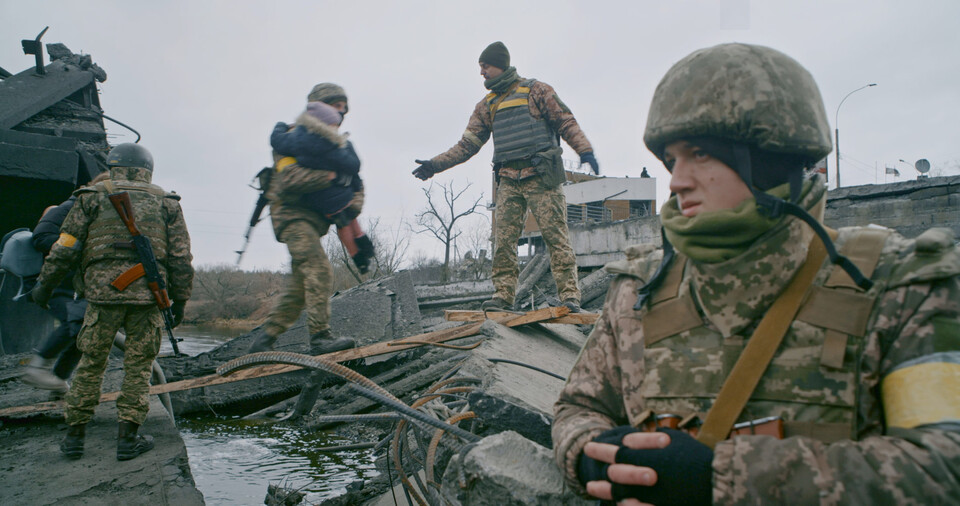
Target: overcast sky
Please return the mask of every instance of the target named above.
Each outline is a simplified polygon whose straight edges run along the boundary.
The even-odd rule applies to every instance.
[[[460,137],[475,103],[485,95],[476,59],[487,44],[500,39],[506,44],[520,75],[549,82],[572,110],[594,147],[604,175],[637,177],[644,165],[658,181],[658,202],[667,196],[668,173],[641,142],[648,106],[657,82],[674,62],[696,49],[732,41],[768,45],[791,55],[809,69],[819,84],[833,128],[839,103],[848,93],[871,82],[879,84],[850,96],[840,110],[842,185],[884,183],[884,166],[897,167],[903,180],[915,178],[914,160],[928,158],[935,173],[960,174],[960,1],[802,1],[688,0],[459,2],[455,1],[186,1],[168,2],[0,0],[0,66],[15,73],[32,66],[34,57],[21,54],[20,39],[33,37],[49,24],[44,43],[62,42],[75,52],[88,53],[109,75],[100,88],[105,113],[138,129],[156,161],[155,183],[181,194],[197,264],[232,262],[257,194],[246,186],[257,170],[271,162],[268,136],[276,120],[291,121],[302,111],[308,91],[318,82],[331,81],[346,87],[351,109],[342,129],[349,132],[361,158],[367,194],[364,216],[379,216],[384,226],[396,227],[423,206],[422,183],[410,175],[416,158],[429,158],[452,146]],[[475,158],[436,177],[438,181],[472,182],[475,193],[489,200],[491,142]],[[268,221],[258,227],[242,267],[277,268],[288,261],[286,250],[274,240]],[[410,250],[439,256],[436,241],[419,235]],[[108,124],[111,144],[133,140],[122,128]],[[831,188],[834,184],[834,155],[830,154]],[[564,157],[576,159],[566,145]]]

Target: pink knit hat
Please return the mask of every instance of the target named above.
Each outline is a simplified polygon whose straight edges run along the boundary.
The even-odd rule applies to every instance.
[[[306,107],[307,114],[328,125],[335,126],[339,126],[342,121],[342,117],[339,111],[330,105],[323,102],[309,102]]]

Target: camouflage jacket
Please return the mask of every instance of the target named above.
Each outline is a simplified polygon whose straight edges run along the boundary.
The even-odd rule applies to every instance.
[[[561,101],[552,86],[537,80],[531,87],[529,104],[531,116],[535,119],[545,118],[552,129],[556,132],[579,154],[592,151],[592,147],[569,108]],[[438,173],[466,161],[479,152],[491,135],[493,123],[486,96],[475,107],[465,131],[458,143],[445,152],[432,158],[431,161]]]
[[[38,282],[45,286],[55,286],[71,269],[79,267],[79,274],[74,280],[78,295],[98,304],[155,304],[144,277],[136,280],[121,292],[109,284],[140,261],[136,251],[129,248],[115,248],[114,243],[129,243],[131,237],[108,198],[104,184],[100,183],[92,187],[84,187],[75,192],[77,199],[60,228],[60,237],[51,249],[46,259]],[[150,239],[161,275],[165,278],[169,297],[173,300],[186,300],[190,298],[194,273],[189,236],[177,195],[164,192],[160,187],[150,183],[151,173],[144,168],[111,168],[111,179],[117,191],[130,191],[136,222],[142,233]]]
[[[276,238],[280,240],[281,233],[287,225],[295,221],[302,220],[311,224],[321,237],[326,234],[331,224],[318,213],[297,203],[304,194],[326,189],[332,185],[337,176],[335,171],[308,169],[297,164],[295,159],[282,156],[274,152],[274,173],[266,195],[270,203],[270,215]],[[355,191],[350,205],[358,215],[362,209],[364,198],[364,190]]]
[[[960,502],[960,395],[960,255],[947,229],[934,229],[911,241],[893,233],[883,238],[872,278],[876,284],[869,292],[842,295],[840,302],[822,299],[816,312],[807,308],[816,298],[811,291],[738,421],[778,415],[788,421],[838,425],[850,435],[832,443],[800,435],[780,440],[764,436],[741,436],[718,443],[713,460],[713,502],[717,504],[943,504]],[[555,406],[553,437],[556,459],[571,486],[584,493],[576,478],[577,461],[584,445],[605,430],[621,425],[638,426],[646,410],[684,415],[707,412],[759,320],[803,262],[812,232],[792,218],[789,224],[733,260],[704,266],[686,260],[676,297],[692,312],[693,324],[676,327],[680,311],[660,323],[668,335],[652,336],[654,327],[644,320],[651,309],[634,310],[638,289],[657,267],[663,254],[648,247],[631,247],[627,259],[607,267],[618,275],[610,287],[601,316],[580,355]],[[830,334],[845,336],[838,362],[829,367],[823,362],[825,342]],[[826,259],[814,281],[814,292],[844,277]],[[842,228],[835,244],[842,247],[864,228]],[[864,327],[847,335],[835,331],[861,319]]]

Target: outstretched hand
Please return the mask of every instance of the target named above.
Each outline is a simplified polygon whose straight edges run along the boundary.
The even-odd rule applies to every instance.
[[[595,175],[599,175],[599,165],[597,160],[593,152],[587,152],[580,155],[580,163],[582,164],[586,163],[590,166]]]
[[[425,181],[433,176],[436,172],[432,162],[429,160],[419,160],[419,159],[414,162],[420,164],[420,166],[412,172],[414,176],[423,181]]]

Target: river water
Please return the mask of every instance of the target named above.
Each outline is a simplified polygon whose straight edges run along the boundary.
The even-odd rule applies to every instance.
[[[367,479],[377,475],[371,450],[364,450],[330,453],[314,451],[319,447],[353,443],[326,432],[306,432],[293,427],[253,424],[235,417],[226,417],[210,414],[178,418],[178,425],[187,449],[194,480],[208,505],[254,505],[263,504],[268,484],[282,483],[285,487],[300,488],[307,493],[306,500],[313,503],[342,494],[347,484],[360,479]],[[176,329],[177,336],[185,339],[179,345],[182,352],[189,355],[199,354],[241,334],[242,330],[182,325]],[[166,340],[161,349],[161,354],[173,352]]]

